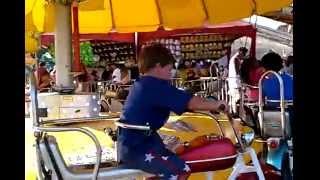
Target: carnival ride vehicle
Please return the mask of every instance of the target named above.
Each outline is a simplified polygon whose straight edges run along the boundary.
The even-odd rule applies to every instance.
[[[264,143],[262,154],[262,158],[264,162],[268,164],[273,166],[278,172],[281,172],[282,179],[288,180],[292,179],[293,159],[292,150],[293,150],[291,130],[290,120],[290,116],[293,116],[289,112],[289,108],[291,108],[293,104],[292,100],[285,100],[284,95],[284,84],[282,79],[280,75],[273,71],[267,71],[260,78],[258,87],[241,84],[243,85],[239,111],[240,116],[244,123],[254,128],[256,133],[259,137],[256,141]],[[275,76],[279,83],[280,100],[272,100],[264,99],[263,96],[262,86],[263,80],[269,75]],[[258,102],[254,99],[250,99],[250,97],[244,97],[244,91],[249,89],[254,90],[258,90]],[[268,107],[268,103],[280,103],[279,107],[275,108]]]
[[[124,164],[119,163],[117,153],[114,161],[107,163],[101,163],[101,146],[96,136],[91,132],[85,128],[51,127],[46,126],[44,122],[39,118],[40,114],[38,106],[37,93],[34,76],[30,69],[26,68],[27,73],[30,79],[30,93],[32,105],[33,130],[34,130],[37,167],[37,179],[74,179],[78,180],[91,179],[115,179],[124,177],[147,176],[153,176],[139,170],[131,169],[126,169]],[[210,172],[233,167],[233,170],[228,179],[236,179],[240,175],[252,172],[261,180],[265,179],[264,175],[254,150],[250,146],[254,137],[254,132],[251,130],[244,132],[240,136],[231,124],[236,140],[237,144],[233,144],[231,140],[226,137],[215,113],[201,112],[197,113],[210,117],[215,120],[220,130],[220,135],[214,134],[206,135],[198,137],[188,143],[185,143],[177,149],[177,153],[191,166],[191,172]],[[91,138],[96,147],[96,161],[91,171],[85,170],[72,171],[76,168],[71,168],[67,166],[61,152],[55,137],[47,132],[63,132],[67,131],[75,131],[83,133]],[[118,127],[142,130],[150,130],[149,126],[140,126],[116,122],[114,123]],[[248,154],[254,165],[246,165],[243,159],[244,154]],[[112,138],[115,142],[115,146],[117,150],[117,141],[114,130],[107,129]],[[208,179],[212,178],[208,175]]]

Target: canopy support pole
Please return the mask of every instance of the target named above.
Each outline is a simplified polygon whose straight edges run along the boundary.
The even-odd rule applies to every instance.
[[[73,21],[73,30],[74,28],[73,37],[73,53],[74,57],[73,66],[73,71],[76,72],[80,72],[81,70],[80,53],[80,36],[79,29],[78,12],[78,5],[77,1],[74,1],[74,3],[72,7]]]
[[[71,69],[72,53],[72,43],[71,38],[72,34],[71,23],[71,9],[70,5],[65,5],[58,3],[56,3],[55,8],[56,19],[55,36],[55,43],[56,49],[55,47],[56,73],[56,88],[58,89],[62,89],[69,88],[73,87],[71,73],[70,74]]]
[[[250,34],[251,34],[251,44],[250,57],[251,57],[255,59],[256,57],[256,28],[254,28]]]

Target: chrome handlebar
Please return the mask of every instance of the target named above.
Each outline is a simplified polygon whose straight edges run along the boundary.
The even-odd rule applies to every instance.
[[[242,142],[241,139],[235,129],[232,123],[232,119],[230,115],[228,113],[226,114],[231,125],[231,127],[236,138],[236,142],[239,143],[240,147],[240,151],[243,152],[245,148],[245,147]],[[204,112],[200,111],[202,112],[194,112],[197,113],[208,116],[215,120],[217,123],[220,131],[223,136],[224,136],[224,134],[222,130],[221,126],[218,120],[218,117],[217,117],[213,114],[209,112]]]
[[[284,83],[280,75],[274,71],[267,71],[260,77],[258,86],[259,90],[259,98],[258,103],[259,109],[259,113],[263,113],[263,108],[264,104],[263,100],[262,83],[263,79],[269,74],[271,74],[275,75],[279,83],[280,87],[280,104],[281,120],[281,124],[282,134],[284,138],[286,136],[285,131],[285,125],[286,121],[285,116],[285,108],[284,91]],[[260,118],[259,122],[261,129],[262,132],[261,132],[263,135],[263,124],[261,119]]]
[[[96,136],[90,131],[86,129],[82,128],[75,128],[53,127],[34,127],[34,131],[47,132],[60,132],[71,131],[75,131],[80,132],[88,136],[92,139],[95,144],[96,148],[96,155],[97,157],[96,162],[94,167],[92,179],[94,180],[98,180],[97,179],[99,171],[99,167],[101,162],[102,149],[100,144]]]

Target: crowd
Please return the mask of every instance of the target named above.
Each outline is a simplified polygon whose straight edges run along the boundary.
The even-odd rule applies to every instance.
[[[246,85],[245,94],[245,98],[249,101],[254,102],[258,102],[258,89],[259,81],[261,77],[265,72],[269,71],[273,71],[279,74],[282,79],[284,83],[284,92],[285,100],[293,100],[293,57],[288,55],[287,59],[283,59],[280,55],[274,52],[269,52],[264,55],[261,60],[257,60],[252,58],[246,58],[247,49],[240,48],[238,52],[230,59],[229,66],[228,82],[229,88],[230,105],[233,113],[237,112],[237,103],[240,99],[240,95],[242,90],[241,88],[244,84]],[[264,99],[273,100],[280,100],[280,89],[278,79],[273,75],[268,75],[262,82],[262,90]],[[271,106],[272,104],[270,101],[269,103]]]
[[[85,66],[81,65],[81,71],[73,73],[74,83],[76,88],[75,92],[86,92],[93,91],[91,85],[98,81],[105,81],[120,85],[126,85],[131,84],[131,81],[138,78],[139,72],[137,65],[132,60],[124,64],[117,64],[115,63],[111,64],[107,64],[103,70],[98,69],[94,69],[88,70]],[[54,85],[56,80],[55,76],[56,72],[55,66],[50,72],[46,67],[46,62],[40,62],[35,70],[35,75],[36,77],[38,90],[41,92],[46,92]]]
[[[224,59],[227,63],[221,63],[221,59],[213,63],[215,66],[208,61],[200,61],[198,62],[185,60],[182,64],[174,63],[174,64],[171,70],[171,78],[180,78],[186,81],[198,79],[202,77],[216,76],[219,74],[222,78],[227,79],[229,90],[228,92],[230,99],[232,111],[236,112],[236,104],[240,98],[240,89],[243,84],[256,87],[262,74],[268,70],[279,72],[284,79],[287,85],[289,80],[289,85],[292,89],[293,61],[293,57],[288,55],[287,59],[283,60],[280,55],[274,52],[270,52],[263,56],[261,60],[257,60],[247,56],[248,49],[242,47],[228,60],[225,55]],[[82,71],[74,74],[75,92],[91,92],[97,88],[90,85],[98,81],[106,81],[121,85],[130,85],[134,79],[138,79],[140,74],[139,69],[134,60],[130,60],[125,64],[107,64],[103,70],[95,69],[88,71],[86,67],[82,66]],[[38,89],[42,92],[48,91],[55,82],[55,67],[49,72],[46,67],[46,63],[40,62],[35,72]],[[247,88],[245,92],[246,98],[250,101],[257,101],[258,97],[258,89],[252,88]],[[274,83],[269,84],[274,86]]]

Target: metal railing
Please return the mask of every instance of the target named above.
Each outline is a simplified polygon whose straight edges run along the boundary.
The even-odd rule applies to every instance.
[[[26,66],[25,69],[25,73],[27,78],[29,78],[30,95],[32,104],[32,113],[33,127],[35,134],[37,140],[38,138],[38,141],[41,137],[42,139],[41,132],[53,132],[74,131],[78,131],[83,133],[90,137],[92,139],[96,146],[96,150],[97,158],[94,169],[92,177],[93,180],[96,180],[98,176],[99,168],[101,159],[101,155],[102,149],[101,151],[101,146],[95,135],[91,132],[85,129],[81,128],[62,128],[58,127],[54,128],[50,128],[42,127],[42,124],[39,119],[38,97],[37,92],[35,75],[32,73],[32,69],[28,66]],[[38,157],[41,154],[37,154]]]
[[[190,80],[183,82],[183,87],[186,88],[194,88],[198,91],[195,92],[195,95],[198,95],[204,97],[208,96],[212,96],[219,91],[218,78],[216,77],[201,77],[200,79],[194,80]]]
[[[259,114],[263,114],[263,109],[264,105],[262,87],[262,83],[264,79],[266,76],[271,74],[275,76],[279,83],[280,104],[280,110],[281,122],[282,136],[285,137],[286,135],[285,126],[286,122],[285,109],[285,105],[284,88],[284,84],[283,80],[279,74],[273,71],[267,71],[260,77],[259,84],[259,98],[258,102],[259,108]],[[262,121],[263,121],[261,117],[259,120],[259,123],[262,130],[264,125]],[[262,132],[262,136],[264,134],[263,130]]]

